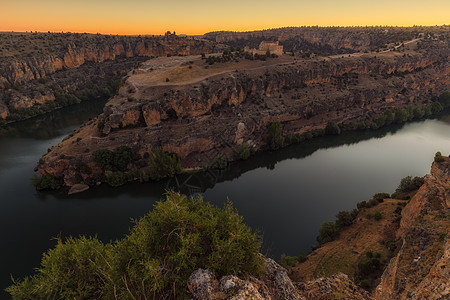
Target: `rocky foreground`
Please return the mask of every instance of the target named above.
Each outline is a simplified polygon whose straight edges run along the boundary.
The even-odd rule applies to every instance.
[[[401,241],[402,245],[397,255],[391,259],[381,278],[380,283],[372,295],[354,284],[347,275],[341,273],[331,276],[304,282],[295,282],[290,279],[286,270],[270,259],[264,258],[267,271],[265,275],[258,278],[241,279],[235,276],[227,276],[218,280],[214,279],[209,271],[200,269],[194,272],[189,279],[188,288],[195,299],[378,299],[448,299],[450,295],[450,251],[448,233],[450,226],[449,214],[450,194],[450,158],[444,157],[443,161],[433,163],[430,174],[425,177],[425,182],[403,210],[400,226],[396,234]]]
[[[80,183],[91,185],[107,180],[105,170],[94,161],[94,152],[106,149],[113,151],[125,144],[134,153],[133,160],[129,162],[125,174],[115,174],[129,180],[147,177],[148,156],[160,147],[168,153],[176,154],[185,170],[197,170],[215,165],[218,161],[226,163],[241,158],[240,153],[275,149],[291,142],[296,142],[323,134],[328,123],[334,123],[344,130],[379,127],[394,122],[398,123],[432,114],[442,108],[437,101],[439,95],[450,89],[449,41],[428,39],[406,44],[400,50],[381,53],[370,53],[347,56],[302,58],[287,55],[262,61],[245,59],[237,53],[226,54],[229,61],[209,64],[199,56],[175,57],[162,57],[150,60],[131,72],[118,94],[107,103],[102,114],[98,118],[87,123],[42,157],[37,168],[42,176],[51,176],[69,187]],[[269,127],[275,122],[280,127],[270,134]]]

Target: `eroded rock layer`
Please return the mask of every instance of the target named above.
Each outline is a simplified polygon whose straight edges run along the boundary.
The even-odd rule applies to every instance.
[[[288,56],[261,61],[247,61],[220,63],[210,66],[198,57],[177,57],[153,59],[145,63],[131,74],[117,96],[111,99],[105,107],[104,113],[81,128],[43,157],[38,167],[40,173],[63,178],[65,185],[71,186],[81,182],[92,184],[100,179],[101,171],[94,162],[92,153],[99,149],[114,149],[122,145],[130,146],[138,155],[131,169],[146,169],[148,155],[158,146],[181,157],[183,167],[198,169],[211,164],[219,158],[232,162],[243,143],[252,151],[268,149],[268,126],[273,122],[281,122],[283,136],[293,136],[324,129],[328,122],[335,122],[345,128],[355,128],[362,124],[371,124],[388,109],[423,107],[430,109],[437,96],[448,90],[450,85],[449,50],[442,41],[431,41],[428,52],[411,50],[404,53],[376,53],[356,56],[304,59]],[[94,171],[90,174],[81,174],[75,167],[80,163],[88,164]]]

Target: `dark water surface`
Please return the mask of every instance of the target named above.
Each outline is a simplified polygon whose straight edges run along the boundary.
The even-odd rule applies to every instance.
[[[42,252],[56,245],[52,237],[75,235],[96,235],[105,242],[123,237],[131,226],[130,219],[146,214],[169,186],[177,186],[185,193],[203,193],[207,200],[220,206],[229,198],[250,226],[261,231],[264,237],[264,253],[277,259],[283,253],[296,256],[300,251],[308,252],[316,237],[320,226],[324,221],[333,220],[337,211],[353,209],[359,201],[367,200],[377,192],[393,193],[401,178],[410,175],[421,176],[429,172],[434,153],[439,150],[448,155],[450,148],[450,118],[448,114],[439,119],[422,121],[375,131],[347,133],[337,137],[328,137],[289,147],[276,152],[256,155],[247,161],[231,165],[226,170],[192,175],[183,175],[171,180],[145,184],[133,183],[116,189],[103,185],[78,195],[69,196],[48,192],[38,192],[28,183],[38,160],[51,146],[55,145],[81,124],[102,111],[105,100],[99,100],[74,106],[43,116],[25,121],[0,130],[0,233],[1,239],[0,262],[0,289],[11,284],[11,274],[17,279],[33,273],[33,269],[39,266]],[[0,299],[8,295],[0,293]]]

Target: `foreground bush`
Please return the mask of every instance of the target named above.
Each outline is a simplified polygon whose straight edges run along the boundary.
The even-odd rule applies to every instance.
[[[210,269],[217,277],[230,274],[257,274],[261,272],[263,264],[258,254],[261,243],[259,235],[252,233],[250,228],[243,223],[243,219],[228,202],[222,210],[202,201],[202,197],[191,198],[169,191],[165,201],[158,202],[152,212],[135,222],[130,234],[123,239],[115,243],[104,244],[95,238],[70,238],[63,242],[59,240],[56,247],[44,254],[38,273],[12,285],[6,290],[16,299],[93,299],[102,298],[109,299],[184,298],[188,276],[198,268]]]

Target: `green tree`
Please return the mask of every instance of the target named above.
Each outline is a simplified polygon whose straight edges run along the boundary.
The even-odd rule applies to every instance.
[[[319,230],[319,235],[317,239],[320,244],[324,244],[333,240],[338,236],[339,231],[338,227],[335,222],[329,221],[328,222],[324,222]]]
[[[165,177],[172,177],[176,174],[182,172],[181,161],[176,154],[170,154],[165,151],[160,147],[158,147],[150,154],[149,159],[149,175],[152,180],[159,180]]]
[[[351,225],[352,224],[353,224],[354,219],[350,211],[340,211],[336,216],[336,224],[339,228],[343,228]]]
[[[276,150],[283,147],[284,143],[284,138],[282,134],[281,123],[279,122],[274,122],[269,125],[268,132],[268,143],[271,150]]]
[[[325,129],[325,133],[328,135],[339,135],[341,132],[341,130],[339,126],[334,122],[328,122]]]

